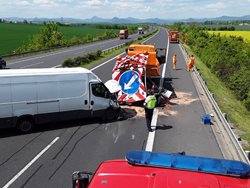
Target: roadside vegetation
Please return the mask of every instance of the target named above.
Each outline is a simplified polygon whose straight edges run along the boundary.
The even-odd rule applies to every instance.
[[[0,23],[0,55],[5,55],[14,53],[18,53],[36,50],[66,46],[69,46],[87,43],[111,38],[118,37],[119,31],[121,29],[127,28],[131,34],[137,32],[138,25],[134,25],[104,24],[77,24],[71,25],[49,22],[50,23],[38,24],[28,24]]]
[[[158,31],[159,30],[155,30],[154,32],[146,34],[140,37],[139,37],[137,41],[125,44],[125,46],[122,46],[118,49],[109,50],[109,51],[104,53],[100,50],[95,51],[97,52],[93,52],[80,56],[78,56],[74,58],[69,58],[65,59],[63,63],[62,62],[62,67],[83,67],[88,68],[93,65],[103,60],[104,59],[108,59],[108,58],[116,55],[124,51],[125,51],[125,49],[129,47],[130,44],[135,43],[140,43],[148,38]]]
[[[231,122],[241,130],[244,131],[242,138],[246,139],[250,144],[250,75],[250,44],[243,39],[243,37],[231,36],[224,36],[220,34],[210,34],[202,28],[192,25],[188,27],[182,27],[179,23],[173,27],[184,33],[187,39],[187,43],[186,47],[190,53],[196,54],[196,66],[201,73],[203,78],[206,82],[211,92],[215,94],[215,98],[223,112],[227,113]]]

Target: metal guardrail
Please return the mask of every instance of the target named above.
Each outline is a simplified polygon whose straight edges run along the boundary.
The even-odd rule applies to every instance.
[[[212,94],[210,92],[204,81],[200,75],[196,68],[194,68],[194,71],[200,83],[206,94],[208,98],[219,118],[227,134],[230,139],[237,154],[240,160],[246,163],[250,164],[249,158],[248,157],[246,153],[243,149],[241,145],[235,135],[231,128],[231,127],[228,122],[225,118],[224,115],[220,109]],[[187,61],[188,58],[188,54],[186,50],[182,44],[180,44],[180,45]]]
[[[59,46],[48,48],[36,50],[29,51],[27,52],[16,53],[4,55],[0,56],[4,58],[19,56],[35,53],[54,50],[59,49],[61,49],[66,48],[79,46],[89,44],[93,42],[97,42],[102,41],[104,40],[94,40],[89,42],[83,43],[82,43],[75,45],[67,45]],[[118,37],[112,37],[114,38],[110,38],[107,40],[113,39]],[[118,45],[115,47],[119,46],[121,45]],[[125,42],[124,44],[126,44]]]

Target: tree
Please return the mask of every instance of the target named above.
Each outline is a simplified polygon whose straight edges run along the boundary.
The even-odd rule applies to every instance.
[[[48,22],[50,23],[45,23],[43,28],[41,30],[39,34],[39,41],[40,45],[41,45],[45,47],[49,47],[60,46],[64,44],[63,37],[63,33],[59,31],[59,29],[58,24],[57,24],[53,22]]]

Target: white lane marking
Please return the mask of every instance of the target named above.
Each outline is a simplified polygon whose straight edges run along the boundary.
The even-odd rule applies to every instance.
[[[145,151],[151,151],[152,153],[153,147],[155,136],[155,132],[157,131],[155,131],[157,123],[158,115],[158,109],[156,108],[155,107],[151,123],[151,127],[153,131],[151,132],[149,132],[146,146]]]
[[[40,63],[36,63],[29,65],[21,67],[19,68],[24,68],[31,67],[35,65],[43,64],[45,62],[38,62]]]
[[[104,62],[101,64],[91,69],[91,71],[92,71],[108,63],[113,60],[118,56],[120,56],[124,54],[125,54],[125,52],[121,52],[123,53],[119,54],[111,59],[107,60],[109,61]]]
[[[165,62],[166,62],[163,67],[162,79],[164,79],[166,70],[167,63],[169,50],[169,39],[168,41],[166,55],[166,57]],[[162,84],[163,86],[163,81]]]
[[[147,141],[145,150],[148,151],[153,151],[153,147],[155,136],[157,121],[158,115],[158,111],[160,110],[156,109],[155,108],[153,115],[153,117],[151,123],[151,128],[154,130],[151,132],[149,132]],[[164,64],[163,68],[162,77],[161,75],[162,80],[164,79],[166,70],[168,55],[169,49],[169,39],[168,41],[166,55],[165,64]],[[161,83],[161,88],[163,85],[163,81]]]
[[[4,184],[3,188],[7,188],[17,180],[31,165],[37,160],[52,146],[59,138],[60,137],[57,137],[47,146],[34,158],[16,175],[5,185]]]
[[[22,62],[33,60],[42,58],[51,56],[63,53],[70,52],[83,49],[85,48],[92,47],[96,45],[100,45],[98,44],[91,44],[89,45],[88,45],[76,48],[72,47],[74,49],[69,49],[57,52],[53,52],[48,54],[35,57],[33,57],[17,61],[10,63],[7,64],[10,65],[16,64]],[[104,43],[103,41],[101,44]]]
[[[112,40],[105,41],[99,42],[101,43],[90,44],[85,46],[85,45],[81,47],[76,47],[78,48],[70,47],[74,49],[69,49],[57,52],[53,52],[48,54],[35,57],[33,57],[17,61],[10,63],[7,64],[10,65],[16,64],[22,62],[28,61],[36,59],[38,59],[51,56],[67,52],[71,52],[76,50],[80,50],[85,48],[92,47],[98,45],[98,46],[104,44],[102,45],[106,46],[106,42],[118,41],[118,39],[110,39]],[[58,65],[56,66],[54,67],[56,67],[60,66]]]
[[[74,53],[76,55],[85,53],[84,49],[83,51],[78,52]]]

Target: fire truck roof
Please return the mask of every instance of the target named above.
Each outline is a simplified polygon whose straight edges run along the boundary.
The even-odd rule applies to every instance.
[[[218,174],[218,172],[206,172],[194,170],[192,166],[194,166],[192,156],[183,156],[176,154],[167,154],[163,156],[161,155],[163,154],[148,152],[133,151],[128,153],[126,157],[129,160],[112,160],[103,162],[99,167],[90,183],[89,188],[105,187],[112,188],[136,188],[140,187],[145,188],[185,188],[189,187],[196,188],[223,188],[227,187],[234,188],[250,188],[250,180],[248,174],[245,178],[240,177],[236,177],[238,174],[231,176],[223,174]],[[168,159],[174,160],[173,156],[180,156],[178,160],[178,165],[190,166],[191,169],[178,168],[174,167],[167,167],[164,163],[172,164],[167,160],[163,160],[163,157],[170,156],[172,156]],[[238,166],[233,163],[236,161],[231,161],[233,164],[232,170],[240,171],[250,169],[247,164],[243,163],[243,168],[237,169]],[[194,157],[195,161],[199,163],[200,160],[213,160],[215,159]],[[213,165],[209,163],[211,169],[218,167]],[[202,163],[200,164],[206,165],[206,163]]]

